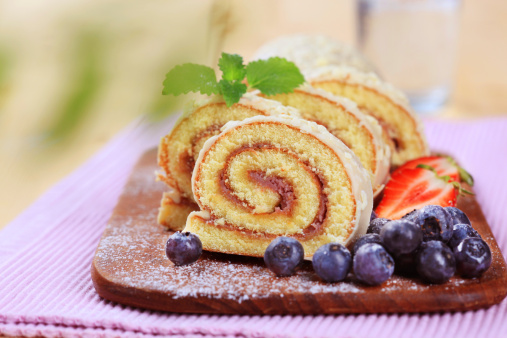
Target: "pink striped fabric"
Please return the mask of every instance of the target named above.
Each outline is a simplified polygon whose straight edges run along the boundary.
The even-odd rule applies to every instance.
[[[143,336],[214,336],[281,337],[285,336],[338,337],[454,337],[498,337],[507,335],[507,300],[488,309],[465,313],[333,316],[223,316],[170,314],[131,308],[100,299],[95,293],[90,278],[90,264],[98,241],[131,169],[142,152],[156,145],[160,137],[169,130],[174,119],[166,123],[155,125],[139,122],[134,123],[79,169],[51,189],[0,233],[0,334],[16,336],[116,336],[120,337]],[[426,121],[427,133],[432,149],[453,154],[475,177],[477,195],[504,255],[507,251],[507,174],[507,118],[467,122]]]

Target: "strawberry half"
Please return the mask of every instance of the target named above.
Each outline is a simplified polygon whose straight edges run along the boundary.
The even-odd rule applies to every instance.
[[[453,184],[441,176],[430,170],[417,167],[406,169],[404,165],[393,172],[391,177],[384,190],[384,195],[376,210],[378,217],[390,219],[398,219],[415,209],[419,209],[426,205],[439,205],[443,207],[451,206],[455,206],[459,190],[455,187],[457,183]]]
[[[465,182],[471,186],[473,186],[473,178],[466,170],[459,166],[453,158],[446,156],[429,156],[415,159],[407,162],[397,169],[399,170],[409,168],[413,169],[422,164],[429,166],[435,169],[436,173],[440,176],[448,176],[450,182]]]
[[[415,159],[407,162],[399,168],[401,169],[408,168],[414,169],[421,164],[425,164],[434,168],[439,176],[444,176],[446,175],[450,177],[450,181],[455,181],[459,182],[459,173],[458,169],[447,157],[433,156],[428,156]]]

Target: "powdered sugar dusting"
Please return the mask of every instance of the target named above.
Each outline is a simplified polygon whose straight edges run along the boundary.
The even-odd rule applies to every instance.
[[[99,245],[95,260],[97,268],[106,270],[116,284],[142,289],[147,289],[171,294],[173,298],[190,297],[203,297],[234,300],[240,302],[249,299],[307,293],[333,293],[344,292],[355,293],[364,291],[350,283],[329,284],[320,282],[312,271],[310,263],[306,262],[304,267],[294,276],[287,278],[277,278],[264,265],[262,259],[205,252],[198,262],[188,266],[176,267],[165,256],[165,242],[171,233],[157,225],[149,216],[137,218],[113,219],[114,226],[109,227]]]

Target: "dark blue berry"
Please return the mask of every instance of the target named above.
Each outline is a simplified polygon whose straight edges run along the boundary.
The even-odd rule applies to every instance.
[[[460,274],[465,277],[478,277],[481,275],[490,267],[492,260],[491,252],[489,246],[480,238],[472,237],[462,240],[460,243],[454,250],[454,255],[456,259],[457,269]]]
[[[401,219],[407,220],[410,221],[415,222],[416,219],[419,213],[419,210],[417,209],[415,209],[410,212],[404,215]]]
[[[374,218],[370,223],[367,230],[367,234],[373,234],[371,233],[378,234],[380,233],[380,231],[385,224],[390,221],[389,219],[381,218]]]
[[[278,237],[269,244],[264,254],[264,260],[267,267],[279,276],[289,276],[294,274],[297,266],[303,261],[304,255],[304,249],[300,242],[292,238],[286,237]]]
[[[174,264],[178,266],[191,264],[198,260],[202,253],[202,244],[198,236],[192,233],[188,232],[183,232],[183,233],[179,231],[170,236],[166,244],[166,255]]]
[[[362,236],[358,239],[354,245],[353,250],[353,254],[355,254],[360,247],[365,244],[370,243],[372,243],[383,244],[379,235],[375,233],[371,233],[373,234],[366,234]]]
[[[463,212],[459,209],[455,207],[447,207],[443,208],[445,209],[451,218],[451,222],[453,225],[456,224],[467,224],[471,225],[471,223],[469,219],[464,212]]]
[[[345,279],[351,267],[352,260],[350,252],[342,244],[336,243],[329,243],[320,247],[313,255],[312,262],[314,270],[320,278],[327,282],[338,282]]]
[[[453,226],[453,232],[451,237],[448,243],[448,246],[452,249],[454,249],[462,240],[466,238],[473,237],[481,238],[481,237],[475,229],[469,224],[456,224],[454,225]]]
[[[428,205],[421,208],[415,220],[415,222],[421,229],[423,233],[423,240],[425,241],[438,240],[446,243],[452,237],[452,226],[450,217],[443,207],[436,205]]]
[[[391,221],[385,224],[380,233],[380,237],[385,248],[392,254],[397,255],[410,253],[417,249],[421,243],[423,235],[420,227],[413,222],[401,219],[402,220],[397,220]]]
[[[427,282],[439,284],[448,281],[454,274],[456,270],[456,263],[454,255],[450,248],[447,245],[440,241],[430,241],[422,243],[417,256],[417,270],[419,275]]]
[[[360,247],[356,253],[353,260],[353,267],[354,273],[357,279],[362,282],[369,285],[379,285],[381,284],[391,277],[394,271],[394,260],[380,244],[372,243],[368,243]]]
[[[372,212],[370,218],[370,222],[378,217],[378,216],[375,211],[372,210]]]

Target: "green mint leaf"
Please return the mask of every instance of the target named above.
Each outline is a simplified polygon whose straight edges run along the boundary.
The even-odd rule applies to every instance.
[[[242,96],[247,90],[247,86],[239,81],[230,82],[225,80],[221,80],[218,84],[220,88],[220,92],[221,92],[226,102],[226,105],[229,107],[238,102]]]
[[[174,95],[186,94],[189,92],[199,92],[208,95],[220,93],[216,79],[215,71],[211,68],[206,66],[189,63],[176,66],[168,72],[163,83],[164,86],[162,94],[167,95],[171,94]]]
[[[223,74],[222,79],[229,81],[241,81],[244,79],[246,72],[245,66],[243,64],[243,58],[236,54],[232,54],[222,53],[221,57],[218,62],[219,67]]]
[[[266,60],[261,60],[250,62],[246,68],[246,74],[249,85],[253,88],[259,89],[264,95],[271,95],[291,92],[304,82],[304,77],[294,63],[290,62],[283,58],[273,57]]]

